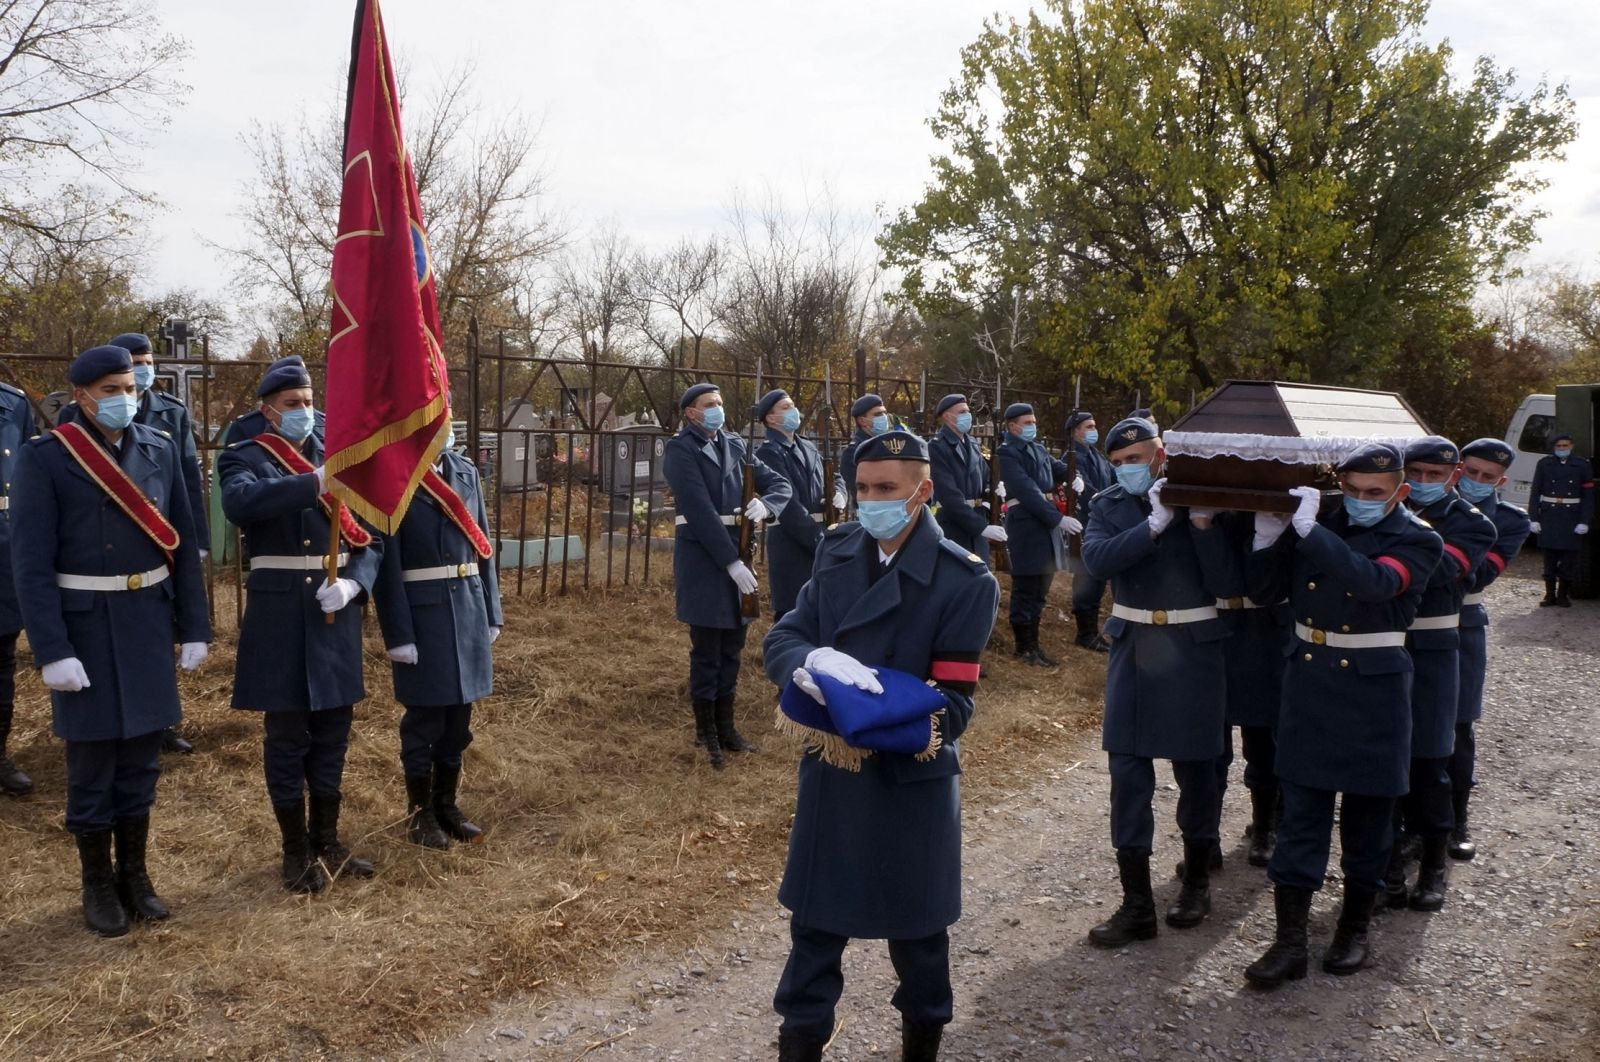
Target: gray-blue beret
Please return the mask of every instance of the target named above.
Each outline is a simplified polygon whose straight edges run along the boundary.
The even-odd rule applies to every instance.
[[[87,386],[108,375],[133,371],[130,353],[125,347],[114,345],[103,345],[88,349],[77,356],[69,367],[68,380],[75,386]]]
[[[287,389],[311,387],[312,381],[302,358],[296,355],[279,358],[269,366],[258,387],[257,395],[263,398]]]
[[[876,408],[885,404],[878,394],[866,393],[859,398],[850,406],[850,416],[859,417],[866,415]]]
[[[893,460],[929,462],[929,453],[926,442],[922,438],[902,429],[895,429],[872,437],[857,445],[855,457],[858,464],[874,461]]]
[[[719,386],[709,382],[702,382],[690,386],[683,394],[680,400],[680,409],[687,409],[702,395],[713,392],[720,392]]]

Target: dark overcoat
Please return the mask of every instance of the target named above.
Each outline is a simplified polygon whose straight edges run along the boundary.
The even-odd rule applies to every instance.
[[[37,434],[31,405],[23,392],[9,384],[0,384],[0,484],[7,499],[7,509],[0,512],[0,635],[10,635],[22,630],[22,617],[17,601],[10,554],[11,525],[14,518],[9,499],[23,445]]]
[[[988,465],[976,440],[942,425],[928,442],[934,501],[937,505],[937,521],[949,540],[977,554],[987,563],[990,555],[989,542],[981,536],[990,521],[985,503],[990,486]]]
[[[1288,600],[1283,596],[1271,601],[1257,601],[1245,591],[1245,564],[1254,539],[1253,513],[1223,512],[1216,518],[1237,558],[1236,579],[1218,601],[1219,613],[1228,635],[1223,642],[1226,677],[1226,723],[1230,726],[1276,728],[1278,719],[1286,651],[1292,636]]]
[[[1467,597],[1462,606],[1460,633],[1460,689],[1456,724],[1474,722],[1481,718],[1487,662],[1486,637],[1489,615],[1482,601],[1483,593],[1506,569],[1519,553],[1529,534],[1529,516],[1518,507],[1494,497],[1481,505],[1480,510],[1494,523],[1497,533],[1495,544],[1473,571],[1465,586]]]
[[[135,590],[101,591],[58,587],[56,573],[96,576],[119,576],[153,571],[169,564],[167,555],[82,468],[61,443],[46,435],[23,445],[11,491],[11,559],[25,631],[38,667],[74,656],[82,663],[91,685],[78,692],[51,691],[54,733],[67,741],[100,741],[135,737],[176,725],[181,715],[172,651],[174,643],[209,642],[212,635],[197,544],[180,530],[190,526],[186,488],[177,448],[158,430],[135,423],[125,430],[116,462],[180,535],[166,580]],[[94,425],[85,425],[92,436],[101,438]]]
[[[1541,549],[1566,550],[1579,548],[1583,539],[1575,531],[1579,523],[1593,527],[1595,503],[1594,473],[1590,462],[1585,458],[1574,456],[1563,460],[1547,454],[1536,465],[1529,498],[1531,519],[1541,525],[1538,534]]]
[[[134,421],[165,433],[178,447],[193,525],[192,534],[198,549],[209,550],[209,515],[203,489],[204,476],[199,461],[191,415],[181,400],[167,393],[152,388],[145,391],[140,397]],[[68,423],[80,420],[81,409],[75,403],[64,406],[57,417],[57,423]],[[183,528],[179,528],[180,534],[191,534]]]
[[[826,534],[817,554],[815,571],[793,608],[767,635],[763,647],[766,673],[781,689],[814,648],[829,645],[871,667],[887,667],[934,679],[938,661],[973,678],[936,678],[947,702],[940,723],[944,744],[935,758],[925,762],[900,754],[874,753],[854,772],[826,764],[815,754],[804,755],[799,764],[796,809],[779,897],[799,925],[856,938],[919,939],[957,922],[961,913],[959,741],[974,711],[973,692],[979,653],[989,638],[998,606],[998,583],[979,558],[947,541],[925,509],[890,567],[874,581],[879,545],[856,523],[841,524]]]
[[[492,660],[489,628],[504,626],[494,557],[481,558],[471,542],[431,494],[419,488],[397,531],[385,540],[374,600],[386,648],[416,645],[417,664],[392,663],[395,699],[405,706],[449,706],[472,703],[492,693]],[[458,452],[446,451],[440,456],[439,475],[458,495],[486,535],[488,526],[479,473],[472,463]],[[406,571],[442,568],[464,571],[467,564],[477,564],[479,574],[411,581],[402,578]]]
[[[1084,481],[1084,490],[1077,496],[1074,516],[1087,527],[1093,496],[1117,482],[1114,470],[1106,456],[1097,448],[1081,441],[1073,441],[1070,448],[1077,457],[1075,471]]]
[[[1007,548],[1012,575],[1041,575],[1056,572],[1065,566],[1064,540],[1060,527],[1062,514],[1049,493],[1068,476],[1065,462],[1053,459],[1041,443],[1025,441],[1009,432],[1003,432],[998,452],[999,471],[1006,490],[1004,525],[1008,535]]]
[[[850,504],[853,507],[857,500],[856,477],[856,463],[855,452],[861,443],[872,437],[870,433],[863,431],[858,427],[851,436],[840,457],[839,464],[839,474],[845,486]]]
[[[823,484],[823,458],[814,443],[799,434],[788,440],[781,432],[768,428],[764,442],[756,449],[756,458],[787,480],[791,490],[790,501],[777,513],[777,520],[766,527],[764,540],[772,609],[779,614],[788,611],[811,572],[817,546],[821,540],[830,492],[842,490],[842,481],[836,473],[833,484]]]

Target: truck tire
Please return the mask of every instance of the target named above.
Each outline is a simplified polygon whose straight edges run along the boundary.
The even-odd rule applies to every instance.
[[[1572,588],[1572,596],[1579,598],[1588,599],[1600,596],[1600,555],[1600,542],[1593,533],[1583,537],[1583,547],[1576,551],[1574,566],[1575,570]]]

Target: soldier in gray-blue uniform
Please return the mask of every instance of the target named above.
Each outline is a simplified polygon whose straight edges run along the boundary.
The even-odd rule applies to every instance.
[[[1113,609],[1105,630],[1110,639],[1102,745],[1111,777],[1111,833],[1124,897],[1117,912],[1089,932],[1094,944],[1111,948],[1156,936],[1157,926],[1149,869],[1154,839],[1154,759],[1169,759],[1180,793],[1176,817],[1183,836],[1184,860],[1182,888],[1165,915],[1173,928],[1195,927],[1209,914],[1209,859],[1217,841],[1217,759],[1224,727],[1225,667],[1221,642],[1227,634],[1214,603],[1237,583],[1238,560],[1210,512],[1174,510],[1160,502],[1165,453],[1152,423],[1131,418],[1119,423],[1107,437],[1106,451],[1118,482],[1095,498],[1083,547],[1083,560],[1090,573],[1111,583]]]
[[[9,384],[0,383],[0,792],[11,797],[25,796],[32,791],[33,781],[8,757],[7,746],[14,718],[16,646],[22,623],[11,566],[10,543],[12,515],[9,509],[9,496],[17,461],[24,444],[37,435],[31,405],[24,392]]]
[[[795,598],[810,575],[816,549],[822,535],[831,491],[833,508],[842,513],[848,503],[843,480],[836,472],[833,484],[823,483],[823,458],[815,444],[798,433],[804,417],[787,392],[776,388],[762,397],[754,412],[765,427],[765,440],[755,449],[756,458],[788,481],[792,496],[765,531],[765,545],[773,618],[780,619],[793,606]]]
[[[976,440],[971,437],[972,415],[965,395],[951,393],[940,400],[934,411],[942,424],[933,437],[927,441],[930,457],[937,521],[947,538],[989,562],[991,541],[1005,543],[1007,539],[1005,528],[989,523],[986,497],[990,489],[988,465]]]
[[[150,818],[159,774],[161,730],[178,722],[181,711],[172,658],[172,641],[180,641],[180,666],[191,671],[205,659],[211,635],[202,574],[178,450],[163,434],[133,421],[137,406],[131,359],[121,346],[100,346],[80,354],[68,372],[90,456],[106,463],[96,472],[69,449],[67,436],[46,435],[22,446],[11,493],[11,559],[18,601],[34,659],[51,694],[54,733],[66,742],[67,828],[76,838],[82,867],[82,902],[86,924],[104,937],[127,933],[129,918],[163,920],[169,912],[155,892],[145,864]],[[161,518],[135,519],[146,500]]]
[[[938,722],[943,745],[932,759],[874,752],[854,772],[825,763],[813,750],[800,760],[795,814],[779,900],[792,911],[790,954],[773,1002],[782,1019],[778,1057],[786,1062],[816,1062],[833,1029],[835,1007],[844,987],[840,958],[850,938],[886,939],[900,982],[892,1002],[902,1013],[903,1059],[933,1060],[953,1009],[947,931],[960,917],[960,850],[959,739],[972,717],[981,650],[990,636],[998,605],[998,583],[979,557],[945,538],[925,508],[932,492],[926,444],[911,433],[896,430],[867,441],[857,452],[859,523],[841,523],[826,533],[812,575],[791,612],[768,633],[763,647],[766,672],[782,688],[802,669],[872,690],[874,667],[890,667],[929,679],[944,693],[947,704]]]
[[[282,836],[282,877],[286,889],[317,893],[328,885],[327,873],[371,877],[373,864],[354,856],[338,835],[343,770],[355,704],[363,698],[361,604],[376,582],[384,546],[381,537],[361,548],[341,540],[338,580],[330,583],[324,574],[331,519],[324,506],[323,439],[315,428],[311,379],[299,358],[281,360],[264,375],[257,392],[267,430],[228,446],[217,461],[223,513],[243,531],[249,563],[244,614],[238,644],[232,707],[263,712],[263,764],[268,792]],[[292,474],[257,440],[268,433],[286,440],[314,471]]]
[[[479,544],[489,545],[485,504],[479,474],[472,462],[454,450],[453,428],[433,470],[458,500],[478,532],[472,538],[446,506],[452,499],[438,497],[424,484],[414,496],[396,532],[386,538],[374,599],[392,670],[395,698],[405,708],[400,724],[401,761],[407,790],[410,840],[429,848],[445,849],[451,840],[470,843],[482,840],[483,830],[460,811],[457,801],[464,751],[471,742],[472,704],[493,692],[491,647],[504,626],[494,558],[481,556]]]
[[[1482,437],[1462,448],[1462,474],[1455,487],[1460,497],[1490,518],[1497,531],[1496,541],[1468,579],[1462,604],[1460,633],[1460,686],[1454,748],[1449,767],[1454,817],[1448,851],[1451,858],[1470,861],[1477,851],[1469,826],[1469,798],[1475,784],[1475,724],[1482,714],[1487,661],[1486,634],[1489,618],[1484,602],[1485,589],[1501,575],[1518,554],[1529,534],[1530,520],[1524,511],[1498,497],[1515,453],[1503,440]]]
[[[762,524],[774,518],[791,500],[790,483],[753,454],[747,454],[743,439],[723,428],[725,420],[719,387],[699,382],[686,390],[680,401],[682,429],[666,443],[662,467],[676,504],[674,561],[676,618],[690,627],[689,690],[699,743],[705,747],[713,768],[725,766],[724,751],[756,751],[734,727],[734,701],[749,619],[741,614],[741,595],[757,591],[757,576],[738,558],[739,517]],[[745,462],[753,462],[757,495],[741,510]]]
[[[268,429],[272,425],[261,407],[242,415],[231,422],[223,434],[221,443],[224,448],[253,437]],[[264,376],[292,367],[306,368],[303,359],[296,354],[275,359],[264,372]],[[313,413],[313,432],[319,438],[324,438],[324,412],[317,408]]]
[[[1443,539],[1443,559],[1427,581],[1406,642],[1413,661],[1411,761],[1409,789],[1397,809],[1397,831],[1385,884],[1385,906],[1434,911],[1443,905],[1447,885],[1448,839],[1454,823],[1449,765],[1454,749],[1459,701],[1459,629],[1461,608],[1468,581],[1496,540],[1494,522],[1450,491],[1459,473],[1460,451],[1449,439],[1427,435],[1408,444],[1404,454],[1408,493],[1405,504]],[[1406,847],[1399,827],[1420,838],[1422,861],[1415,887],[1406,893]]]
[[[139,402],[134,422],[154,428],[168,436],[178,446],[194,530],[180,529],[180,533],[192,538],[199,550],[202,563],[208,558],[210,541],[208,510],[203,488],[204,474],[199,460],[190,413],[181,400],[167,393],[154,390],[155,372],[154,355],[149,337],[139,333],[124,333],[111,340],[110,345],[122,347],[130,352]],[[172,728],[163,732],[163,751],[187,754],[193,752],[193,745]],[[68,405],[59,412],[57,423],[68,423],[82,418],[76,405]]]
[[[1081,533],[1083,526],[1076,518],[1063,515],[1049,494],[1068,478],[1067,464],[1053,458],[1037,440],[1037,418],[1031,404],[1018,402],[1008,406],[1004,413],[1005,431],[999,443],[998,464],[1006,495],[1004,523],[1012,582],[1009,616],[1015,640],[1015,655],[1035,666],[1055,667],[1059,662],[1044,652],[1039,642],[1039,632],[1048,592],[1056,572],[1066,566],[1064,535]]]
[[[1531,530],[1536,535],[1543,557],[1546,592],[1540,606],[1570,607],[1571,581],[1575,573],[1576,555],[1594,519],[1595,499],[1594,472],[1588,459],[1574,455],[1572,434],[1562,431],[1551,436],[1552,452],[1537,463],[1530,490]]]
[[[1267,874],[1275,885],[1276,941],[1245,973],[1252,984],[1268,988],[1305,976],[1308,960],[1307,921],[1313,895],[1324,885],[1337,800],[1345,894],[1334,938],[1322,961],[1325,972],[1352,975],[1367,963],[1369,918],[1381,889],[1392,834],[1394,801],[1408,790],[1410,772],[1412,660],[1405,647],[1407,630],[1442,551],[1442,540],[1401,505],[1407,493],[1401,452],[1386,443],[1361,446],[1337,467],[1344,499],[1341,510],[1319,519],[1322,497],[1317,487],[1294,488],[1299,507],[1291,519],[1261,513],[1247,567],[1247,586],[1256,600],[1274,600],[1288,593],[1295,634],[1283,679],[1275,764],[1284,808]]]
[[[1116,478],[1110,464],[1097,446],[1100,436],[1094,416],[1086,410],[1078,410],[1069,415],[1066,424],[1071,449],[1076,458],[1076,472],[1084,487],[1077,492],[1075,515],[1080,523],[1087,525],[1093,497],[1114,483]],[[1107,583],[1081,568],[1074,573],[1072,588],[1072,610],[1077,628],[1075,645],[1092,651],[1103,652],[1108,650],[1109,644],[1099,631],[1099,614]]]
[[[856,499],[855,472],[855,453],[860,444],[868,439],[890,430],[895,425],[881,397],[874,393],[865,393],[851,404],[850,413],[855,425],[855,430],[841,456],[839,467],[839,473],[845,485],[850,504],[854,505]]]

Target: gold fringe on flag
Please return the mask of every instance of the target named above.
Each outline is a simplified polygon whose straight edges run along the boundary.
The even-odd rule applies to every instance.
[[[859,772],[863,761],[874,754],[874,750],[863,749],[850,745],[840,736],[803,725],[787,716],[780,707],[775,710],[775,730],[799,740],[805,753],[816,753],[824,763],[851,772]],[[930,740],[928,746],[913,757],[919,762],[928,762],[935,758],[944,744],[937,718],[945,710],[930,714]]]

